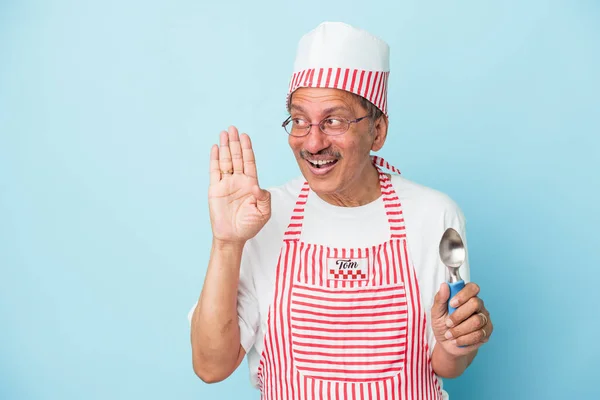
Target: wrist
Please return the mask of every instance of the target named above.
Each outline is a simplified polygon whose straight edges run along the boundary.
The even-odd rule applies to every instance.
[[[240,241],[236,240],[234,241],[229,240],[225,240],[213,237],[212,246],[213,250],[224,251],[229,251],[240,252],[243,250],[246,241]]]

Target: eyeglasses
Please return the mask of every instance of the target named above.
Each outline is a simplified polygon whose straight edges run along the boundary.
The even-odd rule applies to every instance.
[[[331,117],[323,119],[320,123],[310,123],[304,119],[288,117],[282,124],[282,126],[290,136],[301,137],[308,135],[312,126],[318,126],[324,134],[332,136],[344,134],[349,129],[351,124],[360,122],[362,120],[368,117],[368,115],[351,121],[343,118]]]

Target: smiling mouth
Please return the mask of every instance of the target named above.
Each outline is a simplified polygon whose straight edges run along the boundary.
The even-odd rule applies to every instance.
[[[338,161],[337,159],[333,160],[307,160],[309,159],[305,160],[312,166],[317,169],[324,168],[329,166],[333,166]]]

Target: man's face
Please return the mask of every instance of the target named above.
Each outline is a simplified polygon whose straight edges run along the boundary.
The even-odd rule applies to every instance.
[[[383,129],[381,121],[370,130],[370,118],[365,118],[359,122],[351,124],[347,132],[336,136],[327,135],[314,125],[307,136],[300,137],[289,136],[289,142],[303,175],[309,183],[312,190],[321,195],[348,197],[352,195],[353,188],[359,186],[372,168],[369,151],[378,151],[384,143],[387,123]],[[290,108],[291,119],[299,118],[316,124],[327,118],[342,118],[348,120],[353,120],[366,116],[367,112],[353,95],[343,90],[323,88],[301,88],[293,93]]]

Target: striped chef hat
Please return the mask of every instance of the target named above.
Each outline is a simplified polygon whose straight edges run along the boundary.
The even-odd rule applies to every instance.
[[[289,107],[290,95],[297,89],[302,87],[342,89],[366,98],[377,107],[387,116],[387,91],[389,72],[389,46],[382,40],[365,31],[340,22],[324,22],[316,28],[302,37],[298,45],[293,74],[290,83],[286,101]]]

